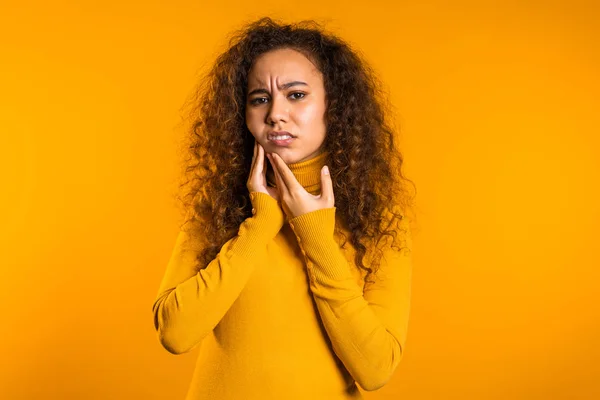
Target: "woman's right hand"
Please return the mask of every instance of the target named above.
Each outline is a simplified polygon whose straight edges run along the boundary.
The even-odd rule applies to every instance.
[[[267,167],[265,161],[266,157],[264,149],[255,139],[254,152],[250,173],[247,183],[247,188],[249,193],[256,192],[260,192],[268,194],[278,202],[279,202],[279,194],[277,188],[267,186],[266,173]]]

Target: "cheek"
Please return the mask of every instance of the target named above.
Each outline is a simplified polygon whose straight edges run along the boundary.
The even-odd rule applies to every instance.
[[[248,128],[252,133],[256,133],[258,126],[259,117],[256,112],[252,111],[247,111],[245,116],[246,118],[246,124]]]
[[[296,113],[296,119],[300,125],[305,126],[309,126],[313,127],[322,125],[324,112],[323,108],[318,105],[313,103],[314,104],[307,104],[303,107],[298,109]]]

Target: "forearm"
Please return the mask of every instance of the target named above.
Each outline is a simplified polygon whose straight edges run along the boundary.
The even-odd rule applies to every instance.
[[[275,200],[259,195],[252,202],[258,210],[256,215],[247,219],[241,224],[237,235],[224,244],[215,258],[203,269],[195,271],[195,252],[184,251],[179,247],[183,241],[179,240],[169,262],[159,293],[153,305],[154,325],[161,343],[170,353],[179,354],[189,351],[214,329],[244,288],[257,263],[265,259],[267,244],[277,232],[283,221],[282,214],[273,208],[278,206]]]
[[[366,390],[375,390],[383,386],[390,378],[401,359],[408,315],[409,278],[410,266],[406,259],[395,257],[398,253],[386,252],[387,258],[382,260],[383,270],[394,271],[390,276],[395,278],[387,281],[390,286],[385,288],[382,283],[380,289],[369,292],[370,298],[365,298],[363,287],[358,284],[350,268],[358,268],[347,261],[339,246],[333,237],[333,225],[335,221],[335,208],[319,210],[296,218],[291,221],[298,240],[304,254],[312,292],[322,320],[336,354],[356,381]]]
[[[362,290],[349,270],[350,266],[332,238],[331,243],[323,243],[317,251],[307,251],[307,272],[310,277],[310,284],[314,299],[334,350],[348,371],[364,390],[377,390],[389,381],[401,358],[402,350],[398,337],[390,332],[370,307],[363,295]]]

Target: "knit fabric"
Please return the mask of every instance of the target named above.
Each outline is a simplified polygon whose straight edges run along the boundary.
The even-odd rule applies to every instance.
[[[412,242],[406,218],[401,221],[404,249],[385,248],[378,273],[370,277],[375,283],[364,284],[365,271],[354,265],[354,251],[348,239],[344,249],[340,245],[341,238],[333,231],[336,225],[336,207],[320,209],[287,220],[276,199],[262,192],[251,192],[250,197],[254,213],[240,225],[238,234],[223,245],[219,254],[203,269],[196,273],[194,240],[181,231],[178,236],[152,309],[158,338],[163,347],[171,353],[179,355],[197,348],[199,356],[185,400],[294,399],[362,399],[357,383],[364,391],[377,390],[389,381],[402,357],[408,329],[412,265],[410,253]],[[308,160],[288,166],[298,181],[310,194],[319,194],[321,185],[321,168],[326,162],[327,152]],[[268,174],[269,185],[275,186],[274,175]]]

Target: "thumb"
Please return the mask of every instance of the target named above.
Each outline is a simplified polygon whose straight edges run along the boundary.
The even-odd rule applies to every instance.
[[[333,185],[328,167],[325,165],[321,171],[321,198],[325,198],[328,204],[333,204],[329,207],[333,207],[334,201]]]

